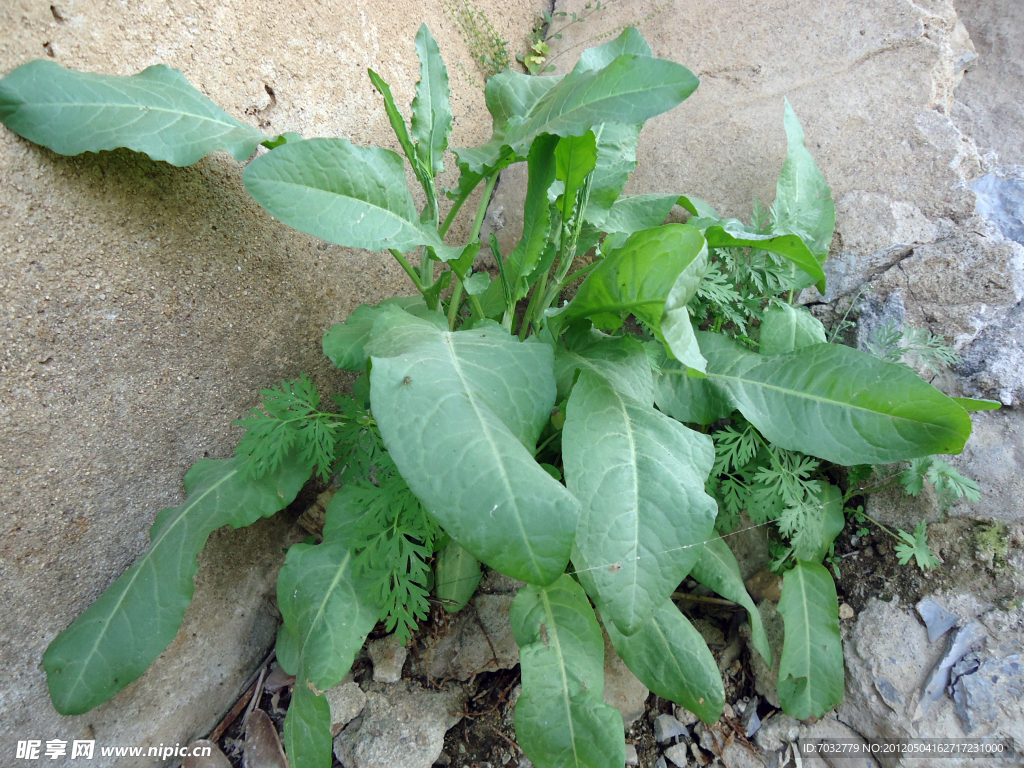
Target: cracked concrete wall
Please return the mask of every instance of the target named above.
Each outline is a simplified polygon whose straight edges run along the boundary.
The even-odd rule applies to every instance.
[[[347,383],[320,353],[320,335],[359,304],[414,291],[391,257],[334,247],[278,225],[249,198],[240,181],[241,166],[222,153],[182,170],[124,151],[72,158],[58,156],[0,129],[0,290],[4,339],[0,368],[0,575],[4,605],[0,622],[0,664],[7,675],[0,693],[0,757],[13,762],[16,739],[95,738],[100,745],[175,744],[207,732],[232,702],[242,681],[271,646],[277,624],[270,612],[282,548],[294,535],[286,514],[244,530],[216,532],[202,557],[195,601],[177,638],[146,675],[106,704],[80,717],[60,718],[49,703],[39,659],[47,644],[144,550],[157,511],[182,502],[182,475],[200,457],[229,457],[241,431],[231,424],[258,401],[258,390],[307,371],[330,393]],[[284,2],[157,0],[128,3],[84,0],[16,0],[0,3],[0,73],[47,54],[63,65],[104,73],[132,74],[157,61],[182,69],[191,82],[235,116],[274,132],[292,130],[307,136],[344,136],[359,144],[379,142],[397,150],[381,102],[365,76],[368,65],[389,81],[403,110],[411,100],[418,69],[413,40],[421,20],[430,24],[449,65],[453,88],[454,144],[477,144],[489,136],[490,123],[473,58],[439,2]],[[505,40],[523,41],[531,25],[532,4],[486,1],[480,4]]]

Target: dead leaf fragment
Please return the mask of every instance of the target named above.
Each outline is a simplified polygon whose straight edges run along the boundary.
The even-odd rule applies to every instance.
[[[276,727],[268,715],[262,709],[255,709],[251,714],[246,728],[244,748],[244,768],[289,768]]]

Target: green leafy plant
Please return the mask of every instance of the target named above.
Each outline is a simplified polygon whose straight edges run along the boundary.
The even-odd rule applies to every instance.
[[[173,638],[192,593],[197,553],[212,529],[248,524],[287,505],[315,469],[342,485],[327,509],[321,543],[293,545],[280,574],[278,659],[296,678],[284,738],[294,768],[326,768],[331,762],[330,711],[322,692],[340,681],[378,619],[405,638],[424,615],[430,582],[449,609],[464,606],[480,578],[480,563],[528,583],[512,604],[511,624],[520,649],[523,689],[514,714],[519,744],[537,767],[623,765],[622,719],[602,698],[604,651],[598,612],[617,653],[648,688],[714,723],[725,705],[724,685],[710,651],[671,597],[687,574],[747,609],[757,651],[770,663],[772,652],[733,555],[714,527],[728,531],[741,510],[776,525],[790,544],[778,557],[786,571],[780,609],[787,629],[778,691],[786,712],[817,718],[841,700],[843,680],[835,585],[821,563],[843,522],[845,496],[835,484],[832,468],[906,461],[963,450],[976,401],[951,399],[903,367],[827,341],[821,323],[791,301],[803,287],[823,284],[836,213],[827,184],[806,148],[797,115],[785,104],[788,152],[771,209],[756,209],[752,226],[720,215],[704,202],[676,194],[622,196],[643,122],[682,103],[699,83],[686,67],[656,57],[635,29],[583,54],[567,76],[537,78],[504,70],[486,83],[494,136],[482,146],[457,149],[458,185],[440,195],[437,184],[452,125],[447,70],[425,25],[416,37],[420,77],[408,124],[382,78],[369,72],[405,155],[336,138],[269,137],[225,114],[164,66],[127,78],[70,72],[47,60],[29,63],[0,79],[0,120],[25,137],[66,154],[125,146],[180,165],[222,148],[245,160],[260,143],[271,150],[248,163],[241,177],[254,199],[284,223],[337,244],[391,252],[420,295],[361,307],[324,334],[324,353],[341,368],[360,373],[351,397],[334,397],[334,410],[323,410],[316,387],[303,378],[263,392],[263,407],[239,423],[248,429],[233,459],[199,462],[186,477],[187,502],[158,516],[147,553],[49,646],[43,661],[54,706],[65,715],[86,712],[138,677]],[[507,254],[490,240],[497,276],[476,268],[481,223],[499,171],[519,161],[529,169],[522,240]],[[483,185],[467,243],[453,244],[445,238],[462,205]],[[405,161],[426,195],[418,212],[406,184]],[[966,488],[932,460],[936,484]],[[662,223],[676,204],[691,214],[687,224]],[[565,286],[586,275],[570,302],[561,302]]]

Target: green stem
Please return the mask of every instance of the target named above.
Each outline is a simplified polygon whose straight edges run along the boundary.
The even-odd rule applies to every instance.
[[[409,263],[401,252],[395,249],[389,249],[389,251],[407,273],[412,280],[416,288],[423,294],[426,290],[419,275],[416,271]]]
[[[469,301],[474,313],[478,319],[482,319],[485,317],[483,309],[477,296],[473,295],[469,295]]]
[[[540,444],[533,452],[533,456],[535,457],[556,438],[562,433],[558,432],[555,432]]]
[[[468,242],[472,242],[478,238],[485,213],[498,177],[498,172],[494,171],[491,176],[487,178],[483,194],[479,203]]]
[[[446,235],[450,227],[459,211],[479,183],[479,180],[475,185],[462,195],[456,199],[452,207],[449,211],[439,229],[439,233],[442,238]]]
[[[589,265],[580,269],[564,278],[564,284],[569,285],[577,279],[593,270],[600,262],[596,261]]]
[[[547,273],[543,273],[535,286],[533,294],[528,305],[520,326],[518,336],[521,341],[525,339],[531,322],[535,315],[540,302],[539,298],[544,294],[548,276]]]
[[[903,542],[902,538],[897,535],[889,528],[871,516],[861,511],[859,514],[863,517],[868,520],[881,529],[898,542]]]
[[[461,303],[463,288],[463,283],[456,273],[455,278],[456,283],[452,295],[449,307],[448,318],[449,329],[454,330],[456,320]]]

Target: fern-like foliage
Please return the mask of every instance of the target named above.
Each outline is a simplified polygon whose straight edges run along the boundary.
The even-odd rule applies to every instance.
[[[899,481],[908,495],[915,496],[920,495],[926,481],[932,484],[940,511],[945,512],[959,499],[963,498],[973,504],[981,498],[980,487],[977,482],[964,476],[948,463],[934,456],[912,459],[908,468],[900,474]]]
[[[913,535],[903,530],[897,531],[902,542],[896,544],[896,553],[900,564],[908,564],[912,558],[923,572],[938,566],[941,562],[928,546],[925,520],[917,524]]]

